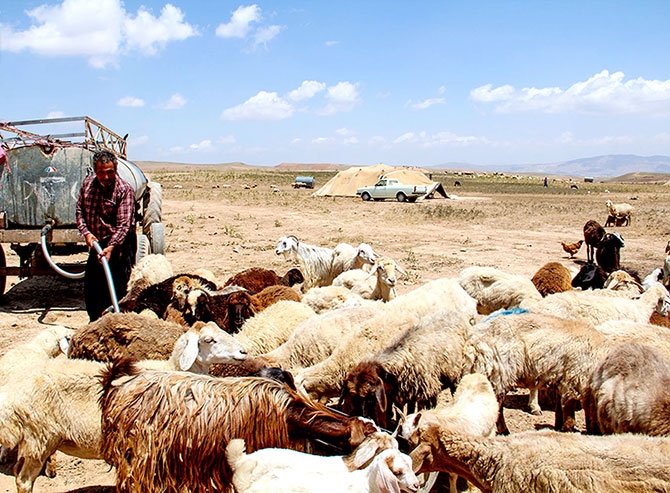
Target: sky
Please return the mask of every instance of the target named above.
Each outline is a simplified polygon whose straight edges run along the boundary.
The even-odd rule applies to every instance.
[[[121,135],[128,133],[128,159],[206,164],[237,162],[271,167],[282,163],[337,163],[354,165],[435,166],[457,163],[491,166],[558,162],[607,154],[670,155],[670,0],[553,0],[297,1],[289,0],[246,3],[226,1],[16,0],[0,0],[0,122],[54,117],[89,116]]]

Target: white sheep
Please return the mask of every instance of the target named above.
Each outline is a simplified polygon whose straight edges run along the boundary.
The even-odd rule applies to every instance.
[[[53,325],[43,329],[28,342],[16,345],[8,349],[0,358],[0,385],[4,385],[10,380],[19,376],[23,376],[23,373],[47,359],[56,357],[61,354],[67,354],[69,345],[69,341],[73,334],[74,330],[61,325]]]
[[[630,220],[631,214],[633,210],[633,206],[627,203],[622,203],[614,204],[611,200],[607,200],[606,205],[609,215],[619,219],[626,218],[628,219],[628,223],[630,224]]]
[[[294,236],[283,236],[278,241],[275,251],[277,255],[283,254],[286,258],[293,257],[297,259],[305,279],[302,290],[306,292],[309,288],[330,285],[335,277],[346,270],[360,268],[367,264],[373,263],[376,255],[369,245],[362,243],[357,248],[345,243],[338,244],[334,249],[308,244],[300,241]]]
[[[347,287],[340,285],[328,285],[330,286],[313,287],[305,292],[302,298],[302,302],[310,307],[318,314],[339,308],[350,307],[354,307],[370,305],[369,300],[366,301],[360,294],[354,292]],[[359,273],[367,279],[370,275],[359,268],[342,274],[335,279],[338,279],[345,274],[352,273]]]
[[[327,358],[349,333],[354,332],[357,328],[376,315],[379,307],[347,307],[318,314],[299,324],[286,342],[275,349],[261,356],[270,365],[292,370],[312,366]]]
[[[12,381],[23,377],[26,371],[30,371],[48,358],[54,358],[61,354],[67,354],[70,339],[74,331],[62,325],[53,325],[45,328],[29,341],[12,347],[6,351],[0,359],[0,387]],[[0,446],[0,463],[6,463],[9,449],[4,446]],[[52,477],[56,474],[50,463],[47,475]]]
[[[151,285],[159,283],[173,276],[174,274],[173,267],[165,255],[161,254],[150,254],[141,258],[132,268],[127,285],[127,293],[124,299],[135,299],[140,292]]]
[[[401,275],[406,275],[405,271],[393,260],[387,257],[379,256],[371,268],[370,273],[357,269],[346,271],[336,277],[333,282],[333,286],[343,286],[365,299],[389,301],[397,296],[395,287],[397,283],[396,269]]]
[[[603,289],[613,290],[627,293],[630,298],[635,298],[645,291],[645,287],[627,272],[622,270],[617,270],[610,273],[604,284]]]
[[[327,457],[308,454],[289,449],[269,448],[261,449],[249,454],[244,453],[245,445],[243,439],[232,439],[226,449],[226,456],[233,472],[233,483],[238,493],[290,492],[337,493],[341,492],[358,493],[398,493],[402,491],[417,492],[420,486],[419,480],[413,472],[411,458],[394,448],[384,450],[375,456],[366,468],[350,470],[346,467],[341,456]]]
[[[404,420],[400,433],[402,437],[408,440],[410,447],[418,445],[421,435],[429,433],[428,429],[433,428],[434,432],[447,433],[475,437],[490,437],[495,435],[498,412],[498,404],[496,396],[490,383],[484,375],[476,373],[463,376],[450,404],[408,415]],[[458,475],[450,472],[450,492],[458,492],[456,485]]]
[[[657,282],[662,282],[667,288],[667,283],[663,280],[666,275],[666,268],[664,262],[664,266],[653,269],[651,273],[646,276],[641,283],[645,291],[652,285]],[[668,263],[667,272],[667,276],[670,280],[670,258],[666,257],[666,262]]]
[[[343,272],[355,269],[365,269],[374,264],[377,257],[377,255],[373,248],[368,243],[360,243],[357,248],[345,243],[339,243],[334,249],[334,255],[331,270],[333,279]]]
[[[412,404],[416,410],[434,406],[438,395],[445,386],[454,388],[460,379],[464,361],[463,348],[471,333],[472,326],[461,313],[453,310],[441,310],[421,318],[420,323],[408,329],[375,354],[358,362],[347,375],[340,396],[339,408],[349,415],[361,415],[372,419],[383,428],[393,428],[393,408]]]
[[[310,287],[330,285],[333,279],[331,269],[335,253],[334,249],[309,244],[300,241],[294,236],[283,236],[278,241],[275,251],[277,255],[283,254],[287,258],[293,257],[297,259],[305,279],[303,286],[303,291],[307,291]]]
[[[73,359],[51,359],[34,368],[31,373],[0,387],[0,442],[12,448],[18,447],[16,483],[18,493],[31,493],[35,479],[44,465],[45,460],[57,450],[82,458],[101,459],[101,412],[98,402],[102,388],[99,376],[107,365],[101,362]],[[181,369],[207,373],[211,364],[241,361],[246,357],[246,353],[239,342],[213,324],[203,324],[188,331],[177,341],[172,357],[167,361],[146,360],[140,363],[143,368],[170,370]]]
[[[516,387],[535,389],[542,387],[555,388],[562,398],[563,413],[556,413],[556,428],[568,430],[574,428],[574,411],[595,365],[607,352],[611,346],[603,335],[587,322],[541,314],[523,313],[497,316],[474,328],[475,332],[466,344],[464,350],[466,361],[463,374],[477,372],[486,375],[495,390],[500,408],[498,427],[500,433],[507,431],[502,405],[507,392]]]
[[[280,300],[246,320],[238,333],[233,336],[246,347],[249,356],[256,356],[271,351],[287,341],[296,328],[303,322],[316,315],[315,311],[304,303],[288,300]]]
[[[536,301],[543,298],[531,280],[523,276],[511,274],[493,267],[474,266],[463,269],[460,273],[458,279],[461,286],[472,297],[477,300],[477,309],[480,314],[487,315],[497,310],[518,307],[522,301]]]
[[[579,291],[570,291],[552,294],[538,301],[530,300],[523,302],[521,306],[534,313],[543,313],[566,318],[586,320],[596,325],[612,320],[618,320],[629,319],[641,323],[647,323],[655,309],[662,315],[666,317],[670,303],[670,296],[666,288],[661,283],[655,283],[636,299],[629,299],[619,296],[607,296],[608,293],[613,294],[617,292],[609,290]]]
[[[585,411],[593,422],[597,422],[600,432],[605,434],[618,433],[641,433],[658,436],[670,436],[670,416],[667,411],[670,407],[670,360],[653,347],[635,342],[627,342],[617,346],[599,363],[590,380],[586,393]]]
[[[422,317],[430,315],[440,310],[454,310],[459,312],[472,324],[476,318],[476,301],[468,295],[455,279],[446,278],[431,281],[382,305],[374,317],[364,322],[348,337],[343,339],[330,356],[321,362],[302,370],[296,374],[296,385],[300,385],[311,395],[319,398],[332,397],[338,394],[349,371],[362,359],[382,349],[406,329],[419,323]]]
[[[410,454],[417,472],[435,471],[456,472],[485,493],[517,493],[521,491],[600,492],[645,491],[670,491],[670,438],[629,434],[604,436],[589,436],[576,433],[562,433],[548,430],[523,432],[486,438],[475,438],[436,431],[435,433],[422,434],[420,443]]]

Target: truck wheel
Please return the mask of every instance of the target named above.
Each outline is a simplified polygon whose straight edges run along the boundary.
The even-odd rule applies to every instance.
[[[160,184],[152,181],[149,185],[149,195],[147,200],[144,205],[144,211],[142,223],[142,227],[144,235],[149,235],[151,231],[151,225],[157,223],[161,223],[162,213],[162,188]]]
[[[150,254],[150,243],[148,237],[144,234],[139,234],[137,237],[136,263],[140,261],[143,258]]]
[[[150,233],[149,237],[151,248],[151,253],[156,254],[165,254],[165,229],[163,223],[152,223],[150,229]]]
[[[361,196],[362,200],[365,201],[370,201],[371,199],[371,197],[369,193],[368,192],[364,192]]]
[[[0,268],[5,268],[6,266],[6,259],[3,247],[0,244]],[[6,286],[6,275],[0,275],[0,295],[1,297],[4,293]]]
[[[398,193],[396,196],[398,202],[404,202],[407,200],[407,196],[402,192],[398,192]]]

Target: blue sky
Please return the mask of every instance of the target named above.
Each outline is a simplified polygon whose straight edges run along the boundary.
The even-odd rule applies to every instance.
[[[670,155],[670,1],[500,1],[272,1],[252,3],[221,1],[132,1],[108,0],[20,1],[0,0],[0,121],[87,115],[122,135],[129,132],[128,159],[201,163],[241,162],[272,166],[284,162],[434,166],[456,162],[486,165],[548,163],[606,154]]]

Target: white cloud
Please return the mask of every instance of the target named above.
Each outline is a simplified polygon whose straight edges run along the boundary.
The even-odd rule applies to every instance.
[[[128,145],[133,146],[140,146],[148,142],[149,141],[149,137],[145,135],[137,137],[130,137],[127,142],[128,142]]]
[[[349,82],[339,82],[339,83],[328,88],[326,97],[329,101],[325,107],[321,109],[318,113],[324,115],[332,115],[337,113],[351,111],[355,105],[359,102],[358,84],[353,84]]]
[[[350,130],[346,128],[340,128],[335,131],[336,134],[343,136],[347,136],[352,134],[353,132]]]
[[[573,112],[604,115],[619,114],[645,114],[659,116],[670,116],[670,80],[648,80],[641,78],[626,80],[623,72],[611,72],[604,70],[584,81],[577,82],[564,90],[558,87],[538,88],[533,87],[516,90],[513,86],[507,85],[495,88],[490,84],[473,89],[470,94],[471,100],[481,103],[495,103],[496,112],[528,112],[551,113]]]
[[[65,117],[65,115],[63,111],[61,111],[55,110],[57,111],[52,111],[47,114],[46,118],[61,118]]]
[[[340,43],[339,42],[339,41],[332,40],[330,41],[326,41],[325,44],[327,47],[334,46]]]
[[[125,96],[117,101],[117,105],[123,107],[143,107],[145,104],[144,100],[131,96]]]
[[[264,28],[259,28],[254,35],[254,46],[262,45],[267,47],[267,43],[276,37],[282,30],[282,26],[276,25],[272,25]]]
[[[175,93],[166,101],[158,105],[159,109],[170,110],[180,109],[184,107],[187,101],[185,98],[178,93]]]
[[[251,29],[251,23],[260,21],[261,17],[261,10],[256,4],[248,6],[240,6],[232,14],[230,22],[218,26],[216,30],[216,35],[223,38],[245,38]]]
[[[127,16],[124,21],[124,30],[126,37],[126,47],[130,50],[135,49],[147,55],[153,55],[170,41],[181,41],[197,34],[197,30],[192,26],[184,22],[184,15],[180,9],[170,4],[166,4],[161,10],[160,17],[155,17],[142,6],[135,17]]]
[[[406,132],[393,140],[393,144],[403,144],[407,143],[419,145],[423,147],[448,146],[465,146],[477,143],[491,143],[485,138],[470,136],[460,136],[450,132],[438,132],[433,134],[424,131],[420,132]]]
[[[438,104],[445,104],[446,102],[444,98],[430,98],[413,104],[410,100],[406,105],[408,108],[415,110],[422,110]]]
[[[351,136],[344,139],[343,142],[344,145],[354,145],[358,143],[359,142],[357,138],[355,136]]]
[[[296,102],[301,101],[306,99],[310,99],[318,93],[322,91],[326,88],[326,84],[321,82],[311,80],[307,80],[302,82],[300,87],[288,93],[287,98],[291,100]]]
[[[82,56],[87,58],[90,65],[96,68],[103,68],[117,63],[119,55],[136,49],[145,54],[154,54],[169,41],[185,39],[196,34],[196,29],[183,21],[183,15],[179,9],[169,4],[165,5],[159,18],[154,17],[142,7],[134,17],[126,12],[121,0],[64,0],[58,5],[42,5],[26,12],[32,23],[27,29],[15,31],[11,26],[0,24],[0,32],[4,33],[0,49],[13,52],[31,51],[44,56]]]
[[[331,143],[335,141],[335,139],[331,137],[319,137],[312,140],[312,143],[320,145],[322,144],[326,144]]]
[[[192,144],[188,148],[195,151],[209,151],[214,150],[214,146],[212,144],[211,140],[210,140],[205,139],[198,143]]]
[[[240,105],[224,110],[221,116],[222,119],[234,121],[247,120],[280,120],[291,117],[295,111],[291,104],[278,96],[276,92],[271,92],[261,91]]]
[[[227,136],[223,136],[218,139],[217,142],[221,144],[225,144],[227,145],[236,143],[236,139],[233,135],[229,135]]]

